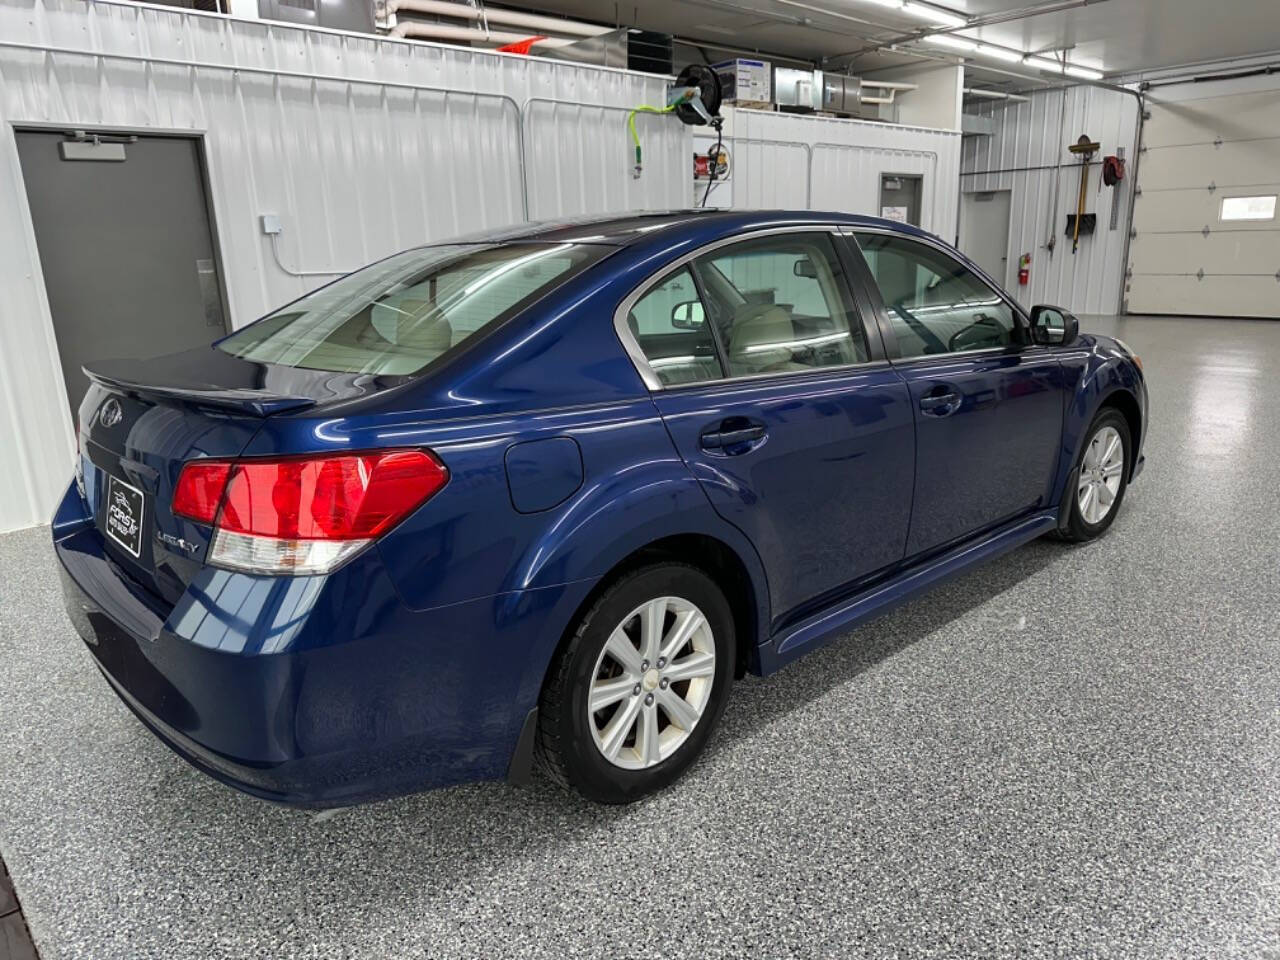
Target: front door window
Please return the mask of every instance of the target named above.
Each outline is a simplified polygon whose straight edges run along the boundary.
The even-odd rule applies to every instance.
[[[861,234],[856,239],[882,297],[892,336],[896,339],[900,355],[904,358],[1005,347],[1018,343],[1014,311],[1000,295],[959,261],[930,246],[907,238],[878,234]]]

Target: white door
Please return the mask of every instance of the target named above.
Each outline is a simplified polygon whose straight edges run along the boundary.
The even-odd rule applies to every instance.
[[[960,224],[960,250],[972,259],[1003,287],[1010,286],[1008,253],[1010,229],[1011,190],[968,192],[962,194]]]
[[[1180,99],[1175,102],[1149,102],[1150,119],[1145,122],[1138,178],[1141,193],[1136,200],[1127,289],[1127,310],[1136,313],[1280,318],[1280,222],[1276,204],[1280,189],[1280,96],[1273,90],[1212,96],[1192,91],[1200,99]]]

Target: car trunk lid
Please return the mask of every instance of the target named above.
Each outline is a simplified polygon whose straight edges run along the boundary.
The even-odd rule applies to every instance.
[[[212,528],[172,514],[173,493],[184,463],[199,458],[231,458],[240,455],[268,417],[362,396],[386,385],[374,377],[290,368],[243,360],[211,347],[154,359],[102,361],[84,368],[92,383],[79,410],[79,454],[76,477],[102,535],[107,555],[136,583],[173,605],[206,559]]]

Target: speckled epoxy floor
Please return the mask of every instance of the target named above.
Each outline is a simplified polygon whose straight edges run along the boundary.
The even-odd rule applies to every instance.
[[[321,815],[278,809],[231,792],[195,772],[147,733],[110,692],[63,618],[45,529],[0,537],[0,843],[42,957],[704,957],[997,956],[1280,957],[1280,323],[1092,318],[1085,328],[1118,333],[1143,355],[1152,384],[1153,418],[1147,466],[1110,535],[1083,548],[1040,541],[950,584],[767,680],[739,683],[709,757],[671,791],[626,809],[595,808],[549,787],[473,786]]]

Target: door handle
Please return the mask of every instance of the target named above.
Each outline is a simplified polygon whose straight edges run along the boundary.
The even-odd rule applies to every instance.
[[[703,449],[725,455],[736,455],[748,452],[766,437],[766,429],[763,424],[754,423],[743,418],[730,418],[702,433],[698,439]]]
[[[949,390],[940,393],[936,392],[923,396],[918,403],[921,411],[927,415],[938,417],[945,417],[959,409],[961,402],[961,396],[956,392]]]

